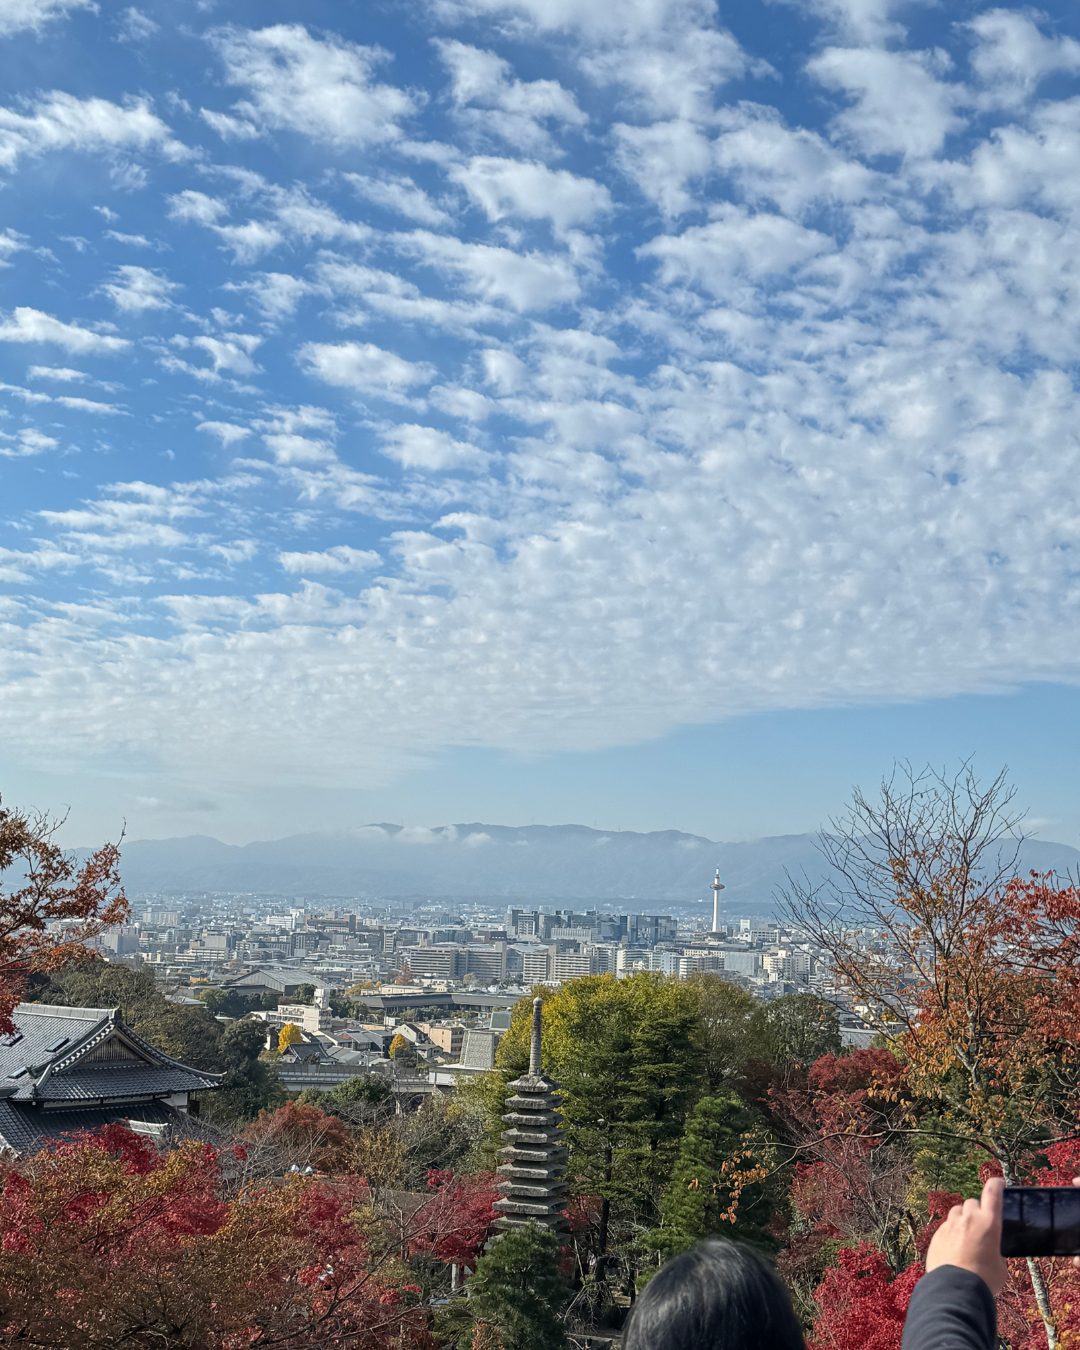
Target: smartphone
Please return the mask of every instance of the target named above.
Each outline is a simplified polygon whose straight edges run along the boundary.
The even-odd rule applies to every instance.
[[[1051,1257],[1080,1255],[1080,1187],[1006,1187],[1004,1191],[1003,1225],[1001,1251],[1004,1257]]]

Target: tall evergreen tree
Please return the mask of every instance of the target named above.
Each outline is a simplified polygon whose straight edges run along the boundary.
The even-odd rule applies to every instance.
[[[768,1247],[773,1246],[766,1229],[773,1208],[767,1186],[757,1179],[741,1184],[761,1168],[761,1154],[748,1144],[758,1122],[733,1093],[702,1098],[690,1115],[669,1183],[661,1203],[661,1223],[651,1236],[650,1245],[665,1259],[710,1236],[727,1236]]]
[[[482,1329],[482,1344],[496,1343],[503,1350],[564,1350],[567,1344],[560,1314],[569,1297],[569,1288],[561,1272],[558,1240],[551,1230],[535,1222],[502,1235],[479,1260],[467,1287],[470,1321],[457,1342],[459,1350],[471,1350],[478,1329]]]

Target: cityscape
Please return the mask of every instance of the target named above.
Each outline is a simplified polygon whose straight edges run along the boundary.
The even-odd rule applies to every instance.
[[[1080,1350],[1080,120],[1080,6],[1046,0],[0,0],[0,1345],[26,1350]]]

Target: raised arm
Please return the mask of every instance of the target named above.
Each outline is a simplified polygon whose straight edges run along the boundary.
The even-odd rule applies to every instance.
[[[1004,1183],[998,1177],[985,1183],[981,1199],[969,1199],[953,1208],[931,1241],[926,1260],[927,1274],[918,1282],[911,1299],[902,1340],[903,1350],[994,1350],[996,1343],[996,1297],[1005,1282],[1006,1268],[1000,1253]]]

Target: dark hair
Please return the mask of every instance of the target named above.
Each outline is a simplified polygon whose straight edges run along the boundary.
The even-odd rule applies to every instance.
[[[726,1240],[708,1240],[667,1262],[649,1282],[634,1305],[623,1342],[624,1350],[765,1350],[805,1350],[805,1341],[787,1290],[773,1266],[752,1248]]]

